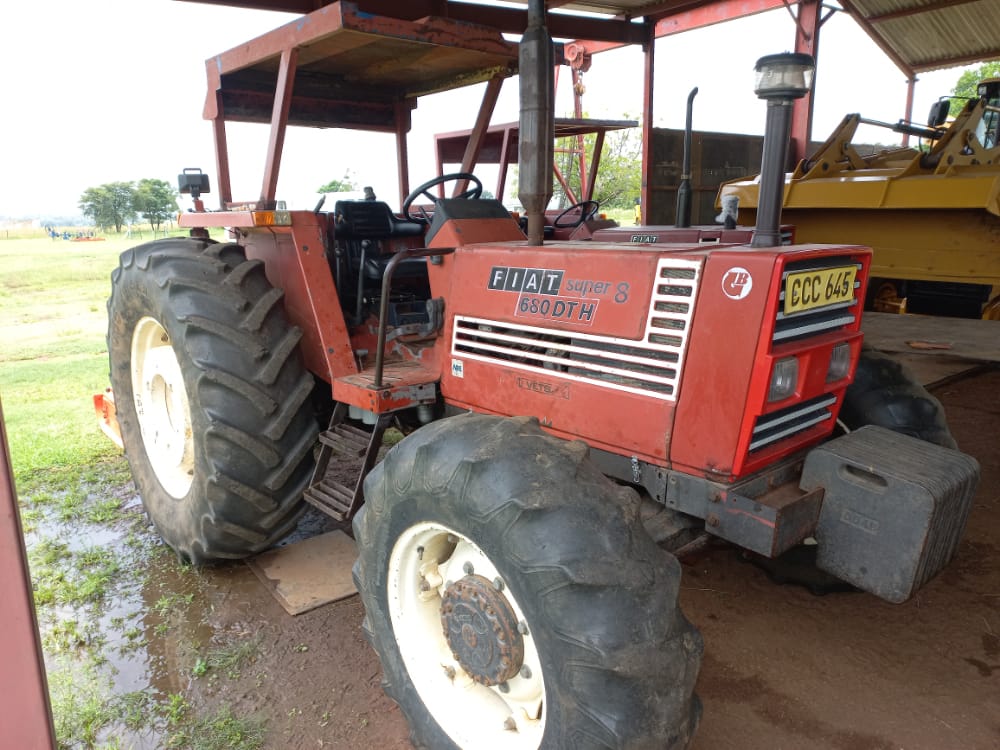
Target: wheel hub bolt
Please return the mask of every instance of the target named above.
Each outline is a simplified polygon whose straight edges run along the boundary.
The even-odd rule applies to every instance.
[[[498,577],[493,580],[493,584],[494,588],[498,591],[502,591],[504,588],[504,584],[502,580]]]
[[[471,562],[466,561],[463,565],[463,572],[468,575],[474,575],[474,567]]]
[[[501,693],[509,693],[510,688],[508,682],[499,683],[498,688]]]
[[[518,623],[517,628],[518,632],[526,636],[528,635],[528,627],[525,621],[522,620]]]
[[[504,729],[507,731],[517,731],[517,727],[516,722],[513,717],[508,716],[504,723]]]
[[[532,673],[530,669],[527,665],[523,665],[520,671],[520,676],[525,679],[529,679],[531,677]]]

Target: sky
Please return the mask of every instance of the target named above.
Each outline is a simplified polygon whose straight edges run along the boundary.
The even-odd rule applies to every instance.
[[[188,167],[199,167],[215,181],[211,126],[201,118],[206,90],[205,60],[295,18],[291,15],[166,0],[48,0],[43,4],[11,0],[0,3],[0,70],[4,71],[0,143],[0,218],[77,216],[79,197],[89,186],[154,177],[176,185],[176,175]],[[658,40],[656,50],[654,121],[657,127],[683,128],[688,91],[699,86],[692,123],[697,131],[762,133],[766,106],[753,95],[753,65],[759,57],[792,48],[795,24],[785,8],[762,14]],[[847,112],[893,123],[905,114],[906,78],[846,14],[837,13],[822,27],[815,92],[813,140],[824,140]],[[343,130],[288,129],[277,194],[293,208],[312,208],[319,186],[348,172],[358,185],[370,185],[393,206],[398,199],[394,137]],[[421,99],[409,137],[411,186],[434,176],[433,134],[472,128],[483,88],[470,87]],[[642,103],[641,53],[635,49],[598,54],[585,78],[584,108],[590,117],[639,117]],[[252,200],[260,192],[268,132],[266,125],[228,124],[234,198]],[[916,89],[914,119],[921,119],[936,98],[951,91],[963,68],[921,74]],[[518,120],[516,80],[506,82],[492,122]],[[569,75],[561,75],[555,114],[572,114]],[[894,134],[878,130],[858,135],[887,143]],[[496,178],[485,168],[481,176],[488,188]]]

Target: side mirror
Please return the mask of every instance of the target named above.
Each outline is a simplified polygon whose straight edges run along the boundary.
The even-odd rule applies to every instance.
[[[201,194],[210,192],[209,176],[203,173],[197,168],[185,168],[182,173],[178,176],[178,189],[181,194],[190,194],[193,198],[197,199]]]
[[[932,104],[927,119],[927,125],[931,127],[937,127],[946,122],[950,109],[950,98],[942,98]]]

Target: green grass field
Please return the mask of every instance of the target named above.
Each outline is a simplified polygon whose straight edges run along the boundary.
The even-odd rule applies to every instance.
[[[0,390],[16,482],[22,493],[29,491],[47,474],[76,470],[119,453],[98,429],[91,396],[107,386],[108,368],[105,338],[107,319],[105,303],[110,289],[110,275],[122,250],[135,243],[131,240],[78,243],[46,239],[0,240]]]
[[[177,565],[138,510],[126,462],[119,449],[99,430],[91,398],[108,386],[108,364],[105,337],[110,276],[122,251],[143,241],[139,238],[77,243],[40,237],[5,238],[0,232],[0,393],[26,542],[59,748],[115,750],[133,746],[120,736],[158,736],[166,747],[260,747],[263,730],[261,723],[232,716],[227,709],[216,715],[201,715],[181,694],[159,695],[146,690],[122,692],[114,662],[144,648],[140,590],[155,565]],[[236,746],[225,742],[233,736],[241,738]]]

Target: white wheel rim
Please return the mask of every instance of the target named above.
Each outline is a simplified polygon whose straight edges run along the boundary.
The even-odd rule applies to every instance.
[[[390,557],[388,577],[388,605],[396,642],[412,683],[428,711],[456,745],[462,748],[517,750],[539,747],[544,730],[545,716],[545,696],[543,676],[531,626],[500,573],[482,550],[473,542],[459,533],[440,524],[420,523],[409,528],[397,539]],[[455,658],[444,635],[441,619],[442,596],[448,584],[464,577],[466,565],[472,565],[475,575],[501,582],[503,593],[522,627],[524,646],[524,670],[506,683],[507,693],[497,686],[487,687],[474,681]]]
[[[155,475],[163,488],[170,496],[179,499],[187,495],[193,481],[194,460],[193,437],[189,404],[180,366],[166,330],[152,317],[143,317],[136,325],[132,335],[131,368],[133,399],[145,451]]]

